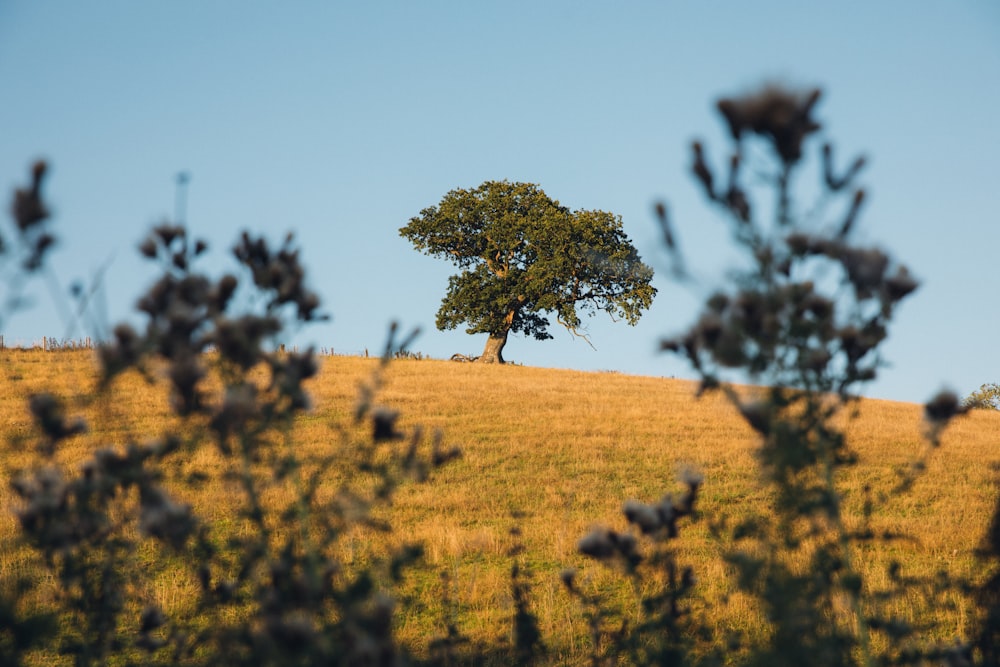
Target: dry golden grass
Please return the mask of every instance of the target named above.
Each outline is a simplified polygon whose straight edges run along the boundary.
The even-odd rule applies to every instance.
[[[509,634],[512,528],[519,528],[525,561],[534,572],[534,607],[555,661],[578,662],[585,651],[587,627],[557,578],[561,568],[578,567],[581,580],[627,608],[636,598],[618,574],[576,554],[576,541],[597,523],[624,529],[621,507],[625,499],[652,501],[676,489],[677,468],[690,464],[705,475],[700,511],[704,518],[745,516],[766,510],[766,493],[759,483],[754,455],[755,437],[720,397],[694,400],[692,383],[659,378],[422,360],[400,360],[392,364],[377,402],[402,411],[402,428],[442,429],[447,443],[461,445],[464,457],[435,472],[428,482],[403,487],[388,514],[396,530],[390,542],[420,541],[426,545],[426,566],[411,574],[404,592],[414,599],[400,617],[400,636],[417,645],[443,633],[441,572],[447,574],[463,632],[475,641],[490,642]],[[873,524],[912,535],[916,540],[866,547],[858,553],[859,567],[872,584],[884,583],[885,565],[892,557],[903,562],[907,574],[926,575],[946,567],[953,575],[975,577],[977,566],[973,553],[987,525],[997,491],[990,464],[999,459],[1000,414],[977,412],[952,424],[912,491],[878,504]],[[5,477],[36,459],[26,444],[30,426],[24,398],[43,388],[66,397],[90,396],[93,388],[91,352],[7,351],[1,353],[0,416],[15,444],[7,447],[2,467]],[[866,484],[878,492],[892,488],[896,470],[924,454],[920,405],[868,400],[849,431],[851,444],[862,460],[843,479],[849,521],[857,522]],[[171,428],[164,390],[150,387],[139,376],[125,376],[107,399],[70,403],[91,422],[92,431],[67,443],[58,456],[69,467],[99,446],[121,445],[140,434],[152,437]],[[305,454],[325,451],[338,441],[338,427],[348,424],[359,384],[372,374],[376,360],[329,356],[310,386],[315,408],[295,426],[296,447]],[[733,587],[705,519],[681,529],[680,559],[694,568],[711,617],[753,634],[761,619],[750,601],[737,595],[722,603]],[[965,601],[955,597],[958,609],[923,610],[917,598],[899,603],[935,616],[943,639],[968,632],[970,619]],[[220,485],[188,499],[207,520],[226,520],[234,502],[230,489]],[[154,582],[153,590],[168,609],[181,610],[196,596],[193,582],[166,578]],[[360,555],[384,537],[359,530],[343,547]],[[7,549],[0,558],[0,569],[25,566],[25,552]],[[16,524],[7,510],[0,519],[0,541],[10,545]],[[188,465],[212,467],[215,455],[207,447]],[[0,503],[9,511],[15,503],[7,484],[0,488]]]

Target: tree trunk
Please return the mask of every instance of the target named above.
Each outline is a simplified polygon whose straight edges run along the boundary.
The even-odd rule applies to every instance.
[[[494,363],[503,364],[505,362],[502,356],[502,351],[507,341],[508,333],[505,331],[499,334],[490,334],[483,352],[477,361],[480,363]]]
[[[482,363],[491,363],[504,364],[505,362],[502,356],[502,351],[507,341],[508,335],[513,325],[517,312],[517,308],[513,308],[506,313],[503,321],[502,330],[498,332],[491,332],[483,352],[478,361]]]

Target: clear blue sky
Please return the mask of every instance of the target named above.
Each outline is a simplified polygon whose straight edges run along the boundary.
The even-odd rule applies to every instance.
[[[1000,322],[996,287],[1000,224],[1000,3],[990,1],[708,2],[313,2],[0,0],[0,185],[6,191],[23,181],[30,161],[44,156],[55,166],[47,188],[62,243],[52,262],[60,282],[87,279],[108,262],[103,298],[110,323],[131,317],[135,298],[154,276],[134,250],[150,225],[173,214],[175,173],[190,172],[187,218],[194,231],[211,242],[210,272],[232,267],[227,251],[243,227],[265,233],[276,242],[292,229],[300,239],[311,280],[334,320],[299,332],[296,339],[350,354],[381,347],[389,320],[424,328],[415,349],[436,357],[481,351],[484,339],[434,329],[434,317],[452,267],[413,251],[396,230],[452,188],[475,186],[488,178],[535,182],[568,207],[618,212],[644,259],[659,270],[657,300],[636,328],[597,317],[587,322],[596,351],[559,329],[547,343],[512,337],[504,355],[521,364],[685,377],[685,365],[655,352],[659,337],[678,332],[692,320],[701,295],[671,283],[650,208],[656,199],[668,200],[687,257],[710,286],[728,257],[718,218],[702,201],[687,170],[689,140],[703,136],[718,157],[725,146],[712,101],[769,79],[825,88],[819,114],[843,161],[860,150],[872,158],[864,179],[872,194],[862,220],[861,238],[888,248],[924,282],[902,309],[883,352],[890,366],[866,391],[867,395],[921,402],[943,385],[965,394],[986,381],[1000,381]],[[8,343],[66,334],[66,326],[42,289],[36,307],[12,320],[3,333]]]

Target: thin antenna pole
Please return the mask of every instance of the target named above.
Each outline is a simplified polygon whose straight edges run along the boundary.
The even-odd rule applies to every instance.
[[[175,194],[175,224],[184,226],[186,214],[186,195],[187,185],[190,179],[190,174],[185,171],[177,172],[175,183],[176,183]]]

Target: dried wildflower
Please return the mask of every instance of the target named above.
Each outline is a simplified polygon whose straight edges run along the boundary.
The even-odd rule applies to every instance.
[[[55,245],[55,237],[46,232],[42,232],[34,236],[34,239],[30,242],[31,252],[25,259],[22,264],[25,270],[29,272],[35,271],[42,266],[45,254],[49,249]]]
[[[623,512],[627,520],[638,527],[643,534],[648,534],[656,531],[662,526],[659,514],[656,509],[651,506],[631,500],[625,503],[623,507]]]
[[[283,359],[276,355],[271,355],[266,358],[270,367],[272,376],[269,388],[277,390],[281,395],[289,399],[291,408],[295,410],[307,409],[309,405],[309,398],[302,385],[303,381],[314,376],[319,371],[314,354],[314,350],[311,346],[303,353],[291,352]]]
[[[768,138],[773,142],[775,150],[786,165],[794,164],[802,156],[802,145],[805,138],[821,127],[811,116],[813,109],[821,94],[821,90],[795,91],[771,83],[755,92],[736,98],[724,98],[718,102],[718,108],[726,120],[733,138],[738,140],[746,133],[753,133]]]
[[[956,394],[952,391],[942,390],[924,406],[926,418],[932,422],[946,423],[954,417],[965,413],[966,409],[960,403]]]
[[[116,326],[113,330],[113,334],[118,345],[121,349],[123,354],[130,359],[138,356],[138,346],[140,342],[140,338],[138,334],[132,326],[126,323],[123,323]]]
[[[728,306],[730,302],[729,298],[726,294],[719,292],[715,292],[708,300],[706,304],[709,310],[717,314],[722,314]]]
[[[391,440],[397,440],[403,438],[403,434],[396,430],[396,422],[399,416],[398,411],[383,407],[377,407],[372,411],[373,439],[375,442],[379,442]]]
[[[184,239],[186,236],[186,231],[184,227],[179,225],[171,225],[167,223],[163,223],[153,229],[153,233],[161,242],[165,248],[169,248],[175,239]]]
[[[175,279],[168,274],[163,276],[137,301],[136,306],[137,309],[153,318],[159,317],[166,309],[174,287]]]
[[[177,549],[181,549],[196,527],[196,522],[190,505],[173,502],[161,488],[145,486],[140,489],[140,528],[144,534],[162,540]]]
[[[886,336],[885,328],[876,321],[867,323],[861,330],[853,325],[844,326],[838,333],[841,346],[850,364],[854,364],[859,361],[879,344]]]
[[[109,520],[105,513],[94,509],[85,496],[81,495],[80,483],[65,480],[61,472],[52,466],[36,471],[33,478],[21,477],[12,482],[12,488],[27,503],[16,512],[21,527],[33,544],[50,558],[78,546],[81,542],[101,540],[109,532]]]
[[[225,396],[221,406],[210,422],[210,427],[216,432],[220,446],[225,452],[226,448],[226,441],[231,434],[246,430],[251,419],[259,415],[260,409],[257,400],[258,389],[253,383],[243,382],[226,388]]]
[[[598,559],[606,559],[612,557],[616,552],[616,540],[617,534],[605,528],[596,528],[587,535],[580,539],[577,545],[578,551],[583,554]]]
[[[144,480],[142,468],[142,461],[145,457],[132,445],[128,454],[120,453],[110,448],[103,448],[95,452],[93,459],[85,464],[85,470],[89,466],[95,481],[105,485],[104,491],[109,495],[114,495],[119,485],[122,489],[128,489],[132,484]]]
[[[173,387],[172,402],[174,410],[181,416],[186,416],[202,408],[202,398],[198,386],[205,374],[204,370],[197,358],[192,355],[186,355],[174,361],[169,370],[168,375]]]
[[[49,212],[42,199],[41,192],[42,182],[47,172],[47,164],[43,161],[38,161],[33,165],[31,185],[27,188],[15,190],[14,197],[11,207],[11,213],[19,230],[24,232],[49,217]]]
[[[381,591],[374,596],[371,602],[368,616],[368,620],[372,622],[375,630],[382,633],[388,632],[391,626],[392,616],[395,610],[396,604],[395,600]]]
[[[86,424],[81,417],[68,422],[65,416],[62,404],[57,398],[47,393],[33,394],[29,400],[29,409],[45,437],[40,446],[43,452],[51,456],[56,446],[61,440],[86,432]]]
[[[766,332],[764,327],[768,306],[763,295],[754,291],[744,290],[738,296],[733,306],[734,310],[733,318],[740,322],[744,331],[750,336],[758,339],[763,337]]]
[[[204,563],[198,564],[197,572],[197,576],[202,592],[207,593],[211,590],[211,570],[208,564]]]
[[[116,341],[99,345],[97,350],[102,370],[102,381],[106,382],[110,380],[116,375],[138,364],[142,357],[143,341],[133,327],[124,323],[116,326],[112,332]]]
[[[734,184],[728,191],[725,198],[725,202],[728,207],[740,222],[749,223],[751,219],[751,206],[745,192]]]
[[[152,259],[156,257],[158,248],[156,241],[152,236],[147,236],[140,244],[138,247],[140,254],[147,258]]]
[[[743,366],[747,361],[747,356],[744,350],[745,339],[741,332],[731,327],[727,327],[724,331],[712,349],[712,355],[715,361],[723,366],[733,368]]]
[[[721,317],[714,312],[709,312],[702,315],[697,324],[695,329],[706,346],[710,347],[714,347],[722,334],[724,326]]]
[[[919,284],[910,274],[908,270],[905,266],[899,266],[896,271],[895,274],[886,279],[884,283],[885,290],[888,297],[891,302],[895,302],[899,301],[917,289]]]
[[[625,533],[617,533],[612,531],[611,535],[614,541],[617,552],[627,560],[634,562],[638,560],[637,543],[636,539],[633,535]]]
[[[831,354],[824,348],[812,349],[803,352],[800,358],[802,367],[814,373],[821,373],[825,370],[832,358]]]
[[[802,256],[808,253],[812,246],[812,239],[810,235],[802,232],[794,232],[785,237],[785,242],[792,254],[798,256]]]
[[[18,513],[24,524],[26,516],[39,514],[60,508],[65,504],[68,487],[60,471],[54,467],[45,467],[35,472],[34,478],[22,477],[15,478],[10,485],[18,495],[29,502],[28,506]]]
[[[220,318],[215,322],[215,329],[207,340],[215,344],[221,357],[236,364],[245,370],[252,368],[265,357],[262,348],[263,340],[281,331],[282,323],[278,318],[270,316],[245,315],[236,319]]]
[[[871,381],[875,379],[877,375],[877,370],[873,367],[866,368],[862,368],[857,371],[855,375],[856,380],[860,382],[867,382]]]
[[[580,553],[601,560],[605,560],[615,556],[620,556],[632,567],[642,560],[638,553],[636,538],[628,533],[618,533],[605,528],[596,528],[578,542],[577,548]]]
[[[412,430],[409,442],[402,460],[403,469],[413,478],[419,481],[426,479],[428,472],[427,462],[417,457],[417,449],[423,435],[422,428],[418,426]],[[431,467],[438,467],[454,459],[460,458],[462,454],[461,448],[454,446],[447,449],[443,447],[444,436],[440,429],[436,429],[433,434],[430,464]]]
[[[760,434],[765,437],[769,435],[772,427],[771,422],[772,417],[770,404],[766,401],[757,401],[739,405],[740,413],[748,424],[756,431]]]
[[[678,476],[679,480],[685,485],[689,487],[700,487],[704,481],[704,475],[694,467],[689,465],[681,466]]]
[[[967,405],[962,405],[954,391],[942,390],[924,406],[924,415],[929,427],[927,436],[931,444],[936,447],[940,445],[940,439],[943,432],[953,418],[967,413],[971,408]]]
[[[838,237],[843,238],[847,237],[852,229],[865,198],[865,191],[859,188],[855,193],[852,203],[838,233]]]
[[[829,299],[823,296],[813,293],[802,304],[804,311],[809,313],[817,320],[822,322],[829,321],[832,317],[834,310],[833,302]]]
[[[299,251],[290,249],[294,238],[290,233],[286,238],[283,247],[276,253],[272,253],[263,238],[253,239],[245,231],[233,252],[237,259],[251,270],[252,277],[255,285],[262,289],[272,291],[272,296],[267,305],[269,310],[286,304],[295,304],[297,317],[302,321],[310,321],[322,318],[316,314],[320,301],[318,296],[304,287],[305,272],[299,261]]]
[[[666,247],[671,251],[676,250],[676,244],[672,230],[666,205],[662,202],[657,202],[654,208],[654,212],[659,223]]]
[[[305,291],[296,298],[297,316],[301,321],[310,321],[316,319],[320,319],[315,312],[320,307],[320,299],[316,293],[309,291]]]
[[[696,397],[701,398],[705,393],[716,390],[720,387],[720,381],[715,375],[705,374],[699,384],[699,386],[696,392]]]
[[[447,449],[442,449],[436,446],[435,446],[432,452],[431,462],[434,467],[438,467],[448,462],[462,457],[462,449],[457,446],[453,446]]]
[[[687,516],[693,513],[699,490],[702,482],[697,480],[699,476],[695,475],[691,477],[691,481],[686,483],[687,489],[683,495],[673,500],[671,504],[674,515],[678,518],[683,516]]]
[[[224,312],[238,285],[238,279],[234,276],[230,274],[225,274],[211,290],[208,299],[212,312],[216,314],[220,314]]]
[[[176,284],[176,299],[190,307],[200,309],[204,305],[208,298],[211,287],[210,281],[205,276],[194,274],[185,274]]]
[[[827,142],[822,148],[822,157],[823,163],[824,181],[831,192],[837,192],[849,185],[865,165],[867,161],[864,156],[859,156],[852,164],[845,174],[841,177],[835,176],[834,171],[832,155],[832,146]]]
[[[678,537],[677,520],[688,512],[683,511],[678,508],[678,503],[672,494],[666,494],[655,507],[664,534],[669,540]]]
[[[167,619],[162,610],[157,605],[149,605],[143,611],[140,618],[140,633],[148,633],[162,626],[166,623]]]
[[[692,166],[692,170],[695,175],[702,184],[709,199],[716,199],[712,173],[705,160],[703,147],[701,143],[697,141],[692,143],[693,162]]]
[[[679,352],[682,346],[680,341],[677,339],[664,339],[660,341],[659,347],[661,351],[670,352],[674,353]]]
[[[880,250],[869,249],[843,248],[839,257],[850,281],[853,285],[859,297],[867,297],[881,286],[889,261],[888,256]]]
[[[287,650],[301,649],[302,646],[311,644],[316,638],[316,629],[314,624],[310,619],[297,615],[290,617],[271,615],[266,620],[266,630],[270,638],[277,644]]]

